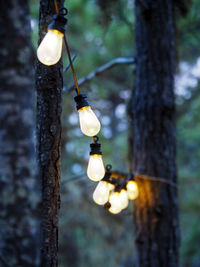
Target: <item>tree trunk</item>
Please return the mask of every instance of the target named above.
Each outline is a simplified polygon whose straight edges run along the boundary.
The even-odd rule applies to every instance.
[[[57,253],[58,251],[58,220],[60,204],[60,157],[61,135],[61,103],[63,83],[62,64],[61,62],[52,66],[46,66],[37,61],[36,72],[37,104],[37,127],[38,149],[38,158],[40,178],[42,185],[42,199],[43,203],[42,212],[42,267],[53,267],[58,265]],[[52,19],[52,15],[56,13],[53,0],[40,0],[40,6],[39,31],[39,44],[46,33],[48,25]],[[63,7],[63,1],[59,0],[58,3],[59,8]]]
[[[16,267],[39,266],[40,256],[40,236],[39,232],[40,226],[38,218],[37,209],[39,202],[39,188],[35,178],[36,170],[33,133],[35,125],[34,120],[34,108],[33,103],[34,97],[33,82],[33,53],[31,43],[31,33],[28,0],[13,1],[1,1],[0,18],[0,104],[0,193],[1,197],[0,208],[0,266]]]
[[[174,1],[170,0],[144,1],[136,1],[135,7],[136,17],[136,43],[137,63],[135,89],[132,105],[133,117],[133,138],[134,142],[133,149],[133,166],[134,172],[150,176],[159,177],[163,178],[172,183],[177,183],[175,159],[176,154],[175,125],[174,81],[175,53],[175,32],[174,9]],[[170,185],[156,181],[137,179],[139,187],[139,197],[135,203],[136,245],[138,253],[138,266],[143,267],[178,267],[179,233],[177,193],[177,188]],[[141,2],[146,2],[145,7]]]

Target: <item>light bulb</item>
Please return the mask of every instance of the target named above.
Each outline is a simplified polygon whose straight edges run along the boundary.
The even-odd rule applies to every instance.
[[[48,66],[56,64],[60,59],[61,58],[62,50],[63,39],[65,31],[65,24],[67,23],[67,19],[63,16],[67,15],[67,9],[63,8],[59,15],[57,14],[53,15],[53,19],[49,26],[48,27],[48,31],[38,48],[37,52],[37,56],[40,62]]]
[[[101,205],[105,204],[108,201],[109,197],[109,184],[105,181],[100,181],[97,186],[93,194],[93,199],[96,204]]]
[[[96,182],[101,180],[104,176],[105,174],[105,170],[102,158],[102,155],[98,154],[91,154],[89,160],[88,164],[87,173],[88,176],[91,180]]]
[[[78,110],[79,116],[80,126],[82,133],[88,136],[92,136],[90,137],[97,135],[100,130],[101,126],[100,123],[95,114],[92,110],[90,106],[86,106]]]
[[[117,214],[121,212],[121,209],[119,209],[115,207],[113,207],[111,206],[108,210],[109,212],[113,214]]]
[[[110,212],[114,214],[115,214],[119,213],[122,209],[122,204],[119,196],[119,192],[117,192],[113,191],[113,193],[112,191],[109,197],[109,202],[111,205],[111,207],[109,209]]]
[[[124,209],[128,207],[128,194],[126,190],[124,189],[122,189],[119,194],[120,202],[121,200],[121,205],[122,209]]]
[[[93,112],[85,94],[78,94],[74,99],[76,103],[76,107],[79,114],[79,119],[81,131],[86,135],[91,137],[97,135],[100,130],[101,126],[99,121],[96,116],[94,112]]]
[[[137,198],[139,193],[138,191],[138,187],[135,181],[130,180],[127,184],[126,189],[127,187],[128,197],[130,200],[133,200]]]
[[[114,185],[109,182],[108,183],[109,191],[111,191],[116,187]]]
[[[48,66],[56,64],[60,59],[61,58],[62,50],[63,38],[64,34],[59,31],[55,29],[49,29],[47,33],[42,41],[39,46],[37,50],[37,56],[40,62],[44,64],[44,65],[48,65]]]

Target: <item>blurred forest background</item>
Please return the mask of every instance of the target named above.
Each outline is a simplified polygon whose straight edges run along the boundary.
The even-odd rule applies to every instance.
[[[89,154],[89,139],[81,134],[79,127],[78,118],[73,99],[74,92],[68,92],[68,88],[73,82],[70,68],[64,76],[63,108],[62,119],[63,128],[62,145],[62,166],[60,228],[59,266],[98,267],[106,266],[111,267],[134,266],[134,233],[132,212],[134,208],[129,205],[129,209],[118,215],[112,215],[94,203],[92,197],[95,186],[86,176],[86,171]],[[200,262],[199,246],[200,242],[200,203],[199,199],[200,191],[200,166],[199,162],[200,154],[200,96],[199,92],[200,86],[200,33],[199,29],[200,21],[200,0],[194,0],[192,4],[184,14],[177,14],[177,71],[175,79],[175,86],[177,109],[177,160],[179,180],[180,221],[181,225],[181,267],[200,267]],[[78,78],[83,77],[109,61],[118,57],[134,57],[134,0],[107,1],[97,0],[74,0],[67,2],[66,6],[69,10],[68,19],[67,34],[72,54],[77,56],[74,63]],[[101,116],[102,129],[100,135],[105,164],[113,164],[113,169],[129,171],[128,160],[128,101],[134,86],[134,65],[118,65],[83,86],[81,91],[87,93],[93,107],[97,109],[96,114]],[[33,43],[36,50],[38,39],[38,21],[39,3],[35,0],[31,0],[31,22]],[[64,55],[64,66],[69,63]]]

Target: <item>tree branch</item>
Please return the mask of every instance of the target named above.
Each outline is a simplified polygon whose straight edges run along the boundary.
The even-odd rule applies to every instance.
[[[70,68],[70,64],[69,64],[63,69],[63,73],[64,73]],[[72,58],[72,62],[74,62],[75,58],[76,60],[77,55],[75,54]]]
[[[66,184],[64,183],[72,182],[83,179],[86,175],[85,173],[81,173],[81,174],[73,176],[72,176],[69,178],[65,180],[63,180],[61,184]]]
[[[90,81],[97,76],[100,75],[106,71],[112,68],[117,65],[125,64],[130,65],[130,64],[134,64],[136,63],[136,59],[134,58],[123,57],[119,57],[119,58],[114,59],[107,63],[101,66],[94,71],[87,75],[88,76],[83,77],[78,80],[78,85],[80,86]],[[75,85],[73,84],[65,89],[65,92],[69,92],[75,89]]]

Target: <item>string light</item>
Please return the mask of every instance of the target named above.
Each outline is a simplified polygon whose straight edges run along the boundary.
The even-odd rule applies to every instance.
[[[125,188],[122,188],[119,194],[120,202],[121,200],[121,205],[122,209],[126,209],[128,206],[129,202],[128,198],[128,194]]]
[[[37,56],[40,62],[44,64],[45,65],[50,66],[55,64],[60,60],[62,53],[63,39],[65,31],[65,26],[67,22],[67,19],[63,16],[67,15],[67,9],[63,8],[64,9],[60,9],[64,12],[59,15],[57,14],[53,15],[53,20],[49,26],[48,27],[48,31],[47,33],[40,44],[37,50]]]
[[[90,144],[91,149],[87,172],[88,177],[93,181],[99,182],[93,194],[93,199],[96,204],[103,205],[111,214],[117,214],[128,207],[129,199],[133,200],[137,198],[139,194],[137,183],[135,182],[133,174],[126,174],[114,172],[111,172],[112,165],[106,165],[106,173],[105,171],[100,148],[102,146],[98,142],[98,137],[96,136],[99,132],[101,128],[100,123],[94,112],[93,112],[85,94],[80,94],[80,91],[72,61],[70,52],[65,33],[65,26],[68,20],[64,17],[68,12],[66,8],[61,8],[59,11],[57,0],[54,0],[55,9],[57,14],[53,15],[53,19],[51,23],[48,27],[48,31],[37,50],[37,56],[40,62],[48,66],[54,65],[60,60],[62,53],[63,39],[65,45],[76,88],[75,88],[77,95],[74,99],[76,103],[77,111],[78,111],[81,131],[87,136],[91,136],[94,143]],[[166,180],[163,178],[146,176],[146,175],[137,174],[134,176],[140,179],[147,179],[156,182],[161,182],[177,188],[177,184]]]
[[[124,209],[128,207],[128,199],[135,199],[138,195],[138,190],[137,185],[133,179],[125,177],[124,181],[112,177],[113,173],[111,171],[112,165],[107,165],[105,170],[102,158],[101,146],[98,142],[98,137],[96,136],[99,132],[101,128],[100,123],[94,112],[93,112],[85,94],[81,94],[74,69],[69,48],[65,34],[65,27],[67,20],[64,16],[68,13],[67,9],[63,8],[59,10],[57,0],[54,0],[55,7],[57,15],[53,15],[53,21],[48,27],[48,31],[38,48],[37,55],[40,62],[48,66],[55,65],[60,59],[62,54],[63,38],[64,41],[70,64],[76,86],[76,91],[77,95],[74,99],[76,103],[76,107],[78,112],[81,131],[87,136],[92,137],[93,143],[89,144],[91,148],[87,171],[87,175],[92,181],[99,182],[93,194],[93,199],[96,204],[103,205],[108,209],[110,213],[116,214],[121,212]]]
[[[120,195],[118,191],[119,190],[115,190],[113,191],[112,191],[109,197],[109,202],[111,206],[110,207],[108,210],[110,210],[108,211],[114,214],[117,214],[121,212],[122,210],[122,205],[119,195]]]
[[[137,198],[139,193],[138,190],[138,188],[137,183],[132,179],[134,178],[130,178],[126,186],[128,194],[128,198],[131,200],[133,200]]]
[[[93,194],[93,199],[95,203],[99,205],[103,205],[108,201],[109,197],[109,187],[108,183],[104,181],[100,181],[97,186]]]
[[[92,110],[90,105],[88,101],[87,100],[87,96],[84,94],[79,94],[74,98],[79,116],[80,127],[83,134],[84,134],[91,137],[97,135],[99,132],[101,127],[100,123],[95,114]]]
[[[102,157],[102,153],[100,149],[101,145],[97,143],[98,141],[98,137],[95,139],[92,137],[99,133],[101,126],[99,121],[96,116],[92,110],[90,105],[85,94],[80,94],[80,91],[73,65],[69,48],[65,34],[65,26],[67,19],[63,17],[68,14],[67,8],[63,8],[59,10],[57,0],[54,0],[55,9],[57,14],[53,15],[53,19],[52,23],[48,27],[48,31],[46,35],[38,48],[37,53],[38,59],[44,64],[49,66],[55,64],[60,60],[62,52],[62,48],[63,38],[64,36],[64,41],[66,48],[76,87],[77,96],[74,98],[79,116],[80,126],[82,133],[93,138],[94,143],[90,145],[91,149],[87,172],[88,177],[93,181],[99,181],[105,176],[105,171],[103,162]]]
[[[109,212],[113,214],[117,214],[128,207],[129,201],[129,199],[133,200],[134,199],[138,196],[138,192],[137,185],[133,179],[133,174],[116,172],[111,171],[112,167],[110,164],[106,166],[106,171],[104,177],[98,184],[93,194],[93,199],[96,204],[100,205],[104,205],[104,206]],[[134,187],[132,186],[132,182],[134,182]]]
[[[102,145],[98,143],[98,138],[96,135],[94,138],[94,143],[90,144],[91,151],[90,152],[90,156],[88,164],[87,173],[88,176],[91,180],[96,182],[101,180],[104,176],[105,174],[105,170],[102,158],[101,146]]]
[[[93,199],[96,204],[101,205],[102,205],[108,202],[109,196],[110,191],[114,190],[115,186],[116,185],[112,184],[110,180],[111,172],[109,171],[110,165],[107,165],[106,168],[106,172],[103,179],[98,184],[93,194]]]

